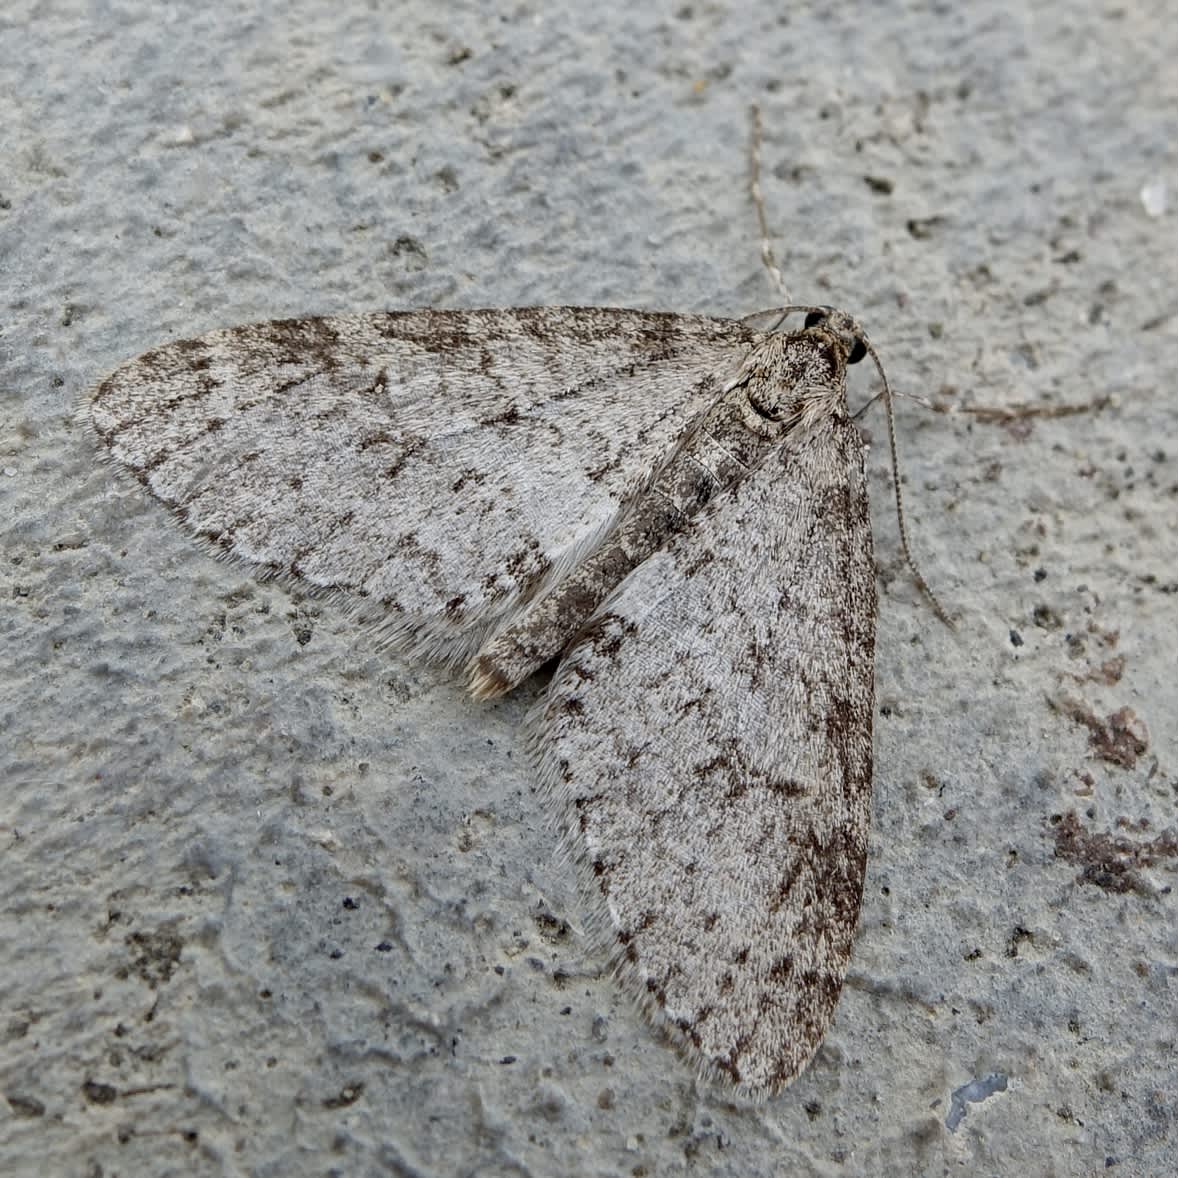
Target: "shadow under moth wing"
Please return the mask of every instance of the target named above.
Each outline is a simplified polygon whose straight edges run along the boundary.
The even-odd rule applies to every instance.
[[[854,322],[839,312],[811,314],[797,333],[758,332],[747,322],[590,307],[486,311],[424,311],[285,321],[235,328],[164,346],[124,365],[94,391],[90,418],[112,455],[218,553],[340,598],[393,645],[455,664],[471,657],[472,689],[480,697],[508,690],[553,656],[563,654],[538,733],[543,779],[569,808],[571,838],[611,917],[620,975],[709,1075],[763,1098],[791,1081],[819,1046],[841,990],[862,890],[870,799],[875,591],[861,441],[846,412],[845,367],[862,348]]]

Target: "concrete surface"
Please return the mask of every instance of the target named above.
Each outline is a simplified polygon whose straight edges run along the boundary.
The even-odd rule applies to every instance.
[[[1175,1083],[1178,535],[1176,141],[1178,27],[1168,4],[825,5],[259,2],[209,7],[130,0],[12,0],[0,14],[0,592],[5,674],[0,682],[0,1171],[7,1175],[1173,1174],[1178,1168]],[[746,189],[747,105],[764,105],[767,203],[794,296],[848,307],[870,330],[896,387],[953,403],[1114,403],[1097,414],[996,426],[900,406],[909,524],[927,576],[961,620],[955,633],[937,623],[900,561],[884,445],[871,456],[881,590],[874,839],[856,954],[835,1024],[812,1067],[777,1101],[746,1108],[701,1085],[615,988],[586,929],[586,905],[533,788],[520,723],[540,684],[495,707],[473,705],[450,677],[384,656],[330,608],[257,582],[199,552],[156,505],[100,464],[70,414],[79,395],[120,361],[163,341],[253,319],[359,309],[578,302],[742,314],[771,304]]]

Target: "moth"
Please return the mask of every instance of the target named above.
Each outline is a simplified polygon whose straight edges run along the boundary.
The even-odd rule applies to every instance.
[[[587,885],[607,912],[617,976],[708,1078],[760,1100],[787,1086],[813,1057],[833,1016],[847,968],[863,890],[871,800],[876,596],[863,441],[847,409],[846,368],[870,355],[882,381],[893,467],[897,456],[890,390],[876,352],[853,318],[831,307],[789,305],[742,319],[585,307],[406,311],[270,321],[167,344],[121,366],[92,392],[88,417],[107,451],[214,553],[339,602],[391,648],[465,669],[475,698],[501,696],[556,659],[560,660],[532,726],[540,781],[561,813]],[[784,303],[790,303],[772,252],[759,180],[760,118],[754,106],[750,177],[764,264]],[[894,483],[901,546],[914,579],[942,620],[948,621],[910,554],[898,474]],[[780,330],[793,312],[806,315],[800,330]]]
[[[122,366],[93,390],[88,415],[108,452],[213,552],[339,601],[392,648],[468,669],[471,692],[480,699],[510,691],[547,663],[560,659],[537,719],[539,777],[563,813],[589,888],[605,903],[620,978],[708,1076],[759,1099],[785,1087],[813,1056],[831,1020],[847,968],[863,888],[871,796],[875,581],[862,438],[847,409],[846,370],[871,348],[853,319],[827,307],[803,307],[804,327],[780,331],[762,315],[736,320],[619,309],[546,307],[491,310],[425,310],[286,320],[233,328],[162,346]]]

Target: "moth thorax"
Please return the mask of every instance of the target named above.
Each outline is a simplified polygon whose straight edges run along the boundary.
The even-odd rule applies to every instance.
[[[796,416],[799,410],[799,399],[798,389],[774,382],[764,382],[748,387],[747,396],[749,404],[757,415],[769,421],[780,422]]]
[[[752,372],[746,386],[746,394],[751,408],[761,417],[771,421],[785,421],[793,419],[804,413],[808,402],[817,398],[826,398],[843,387],[845,379],[845,362],[837,342],[816,333],[803,333],[782,337],[780,353],[769,363]]]

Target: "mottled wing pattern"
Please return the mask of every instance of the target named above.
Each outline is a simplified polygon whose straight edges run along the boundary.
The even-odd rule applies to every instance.
[[[617,940],[619,971],[710,1075],[723,1075],[748,1095],[765,1096],[789,1082],[811,1058],[832,1016],[847,966],[862,890],[869,824],[875,585],[861,438],[851,422],[839,415],[803,439],[789,439],[733,491],[710,504],[684,533],[633,571],[562,661],[544,707],[541,757],[545,782],[564,798],[589,878],[604,898]]]
[[[122,366],[96,389],[89,408],[93,424],[112,455],[216,551],[337,596],[380,626],[386,639],[456,663],[472,654],[485,636],[543,585],[577,564],[656,473],[692,421],[711,403],[746,353],[753,331],[742,322],[672,314],[593,308],[528,308],[478,311],[414,311],[278,321],[224,330],[160,347]]]

